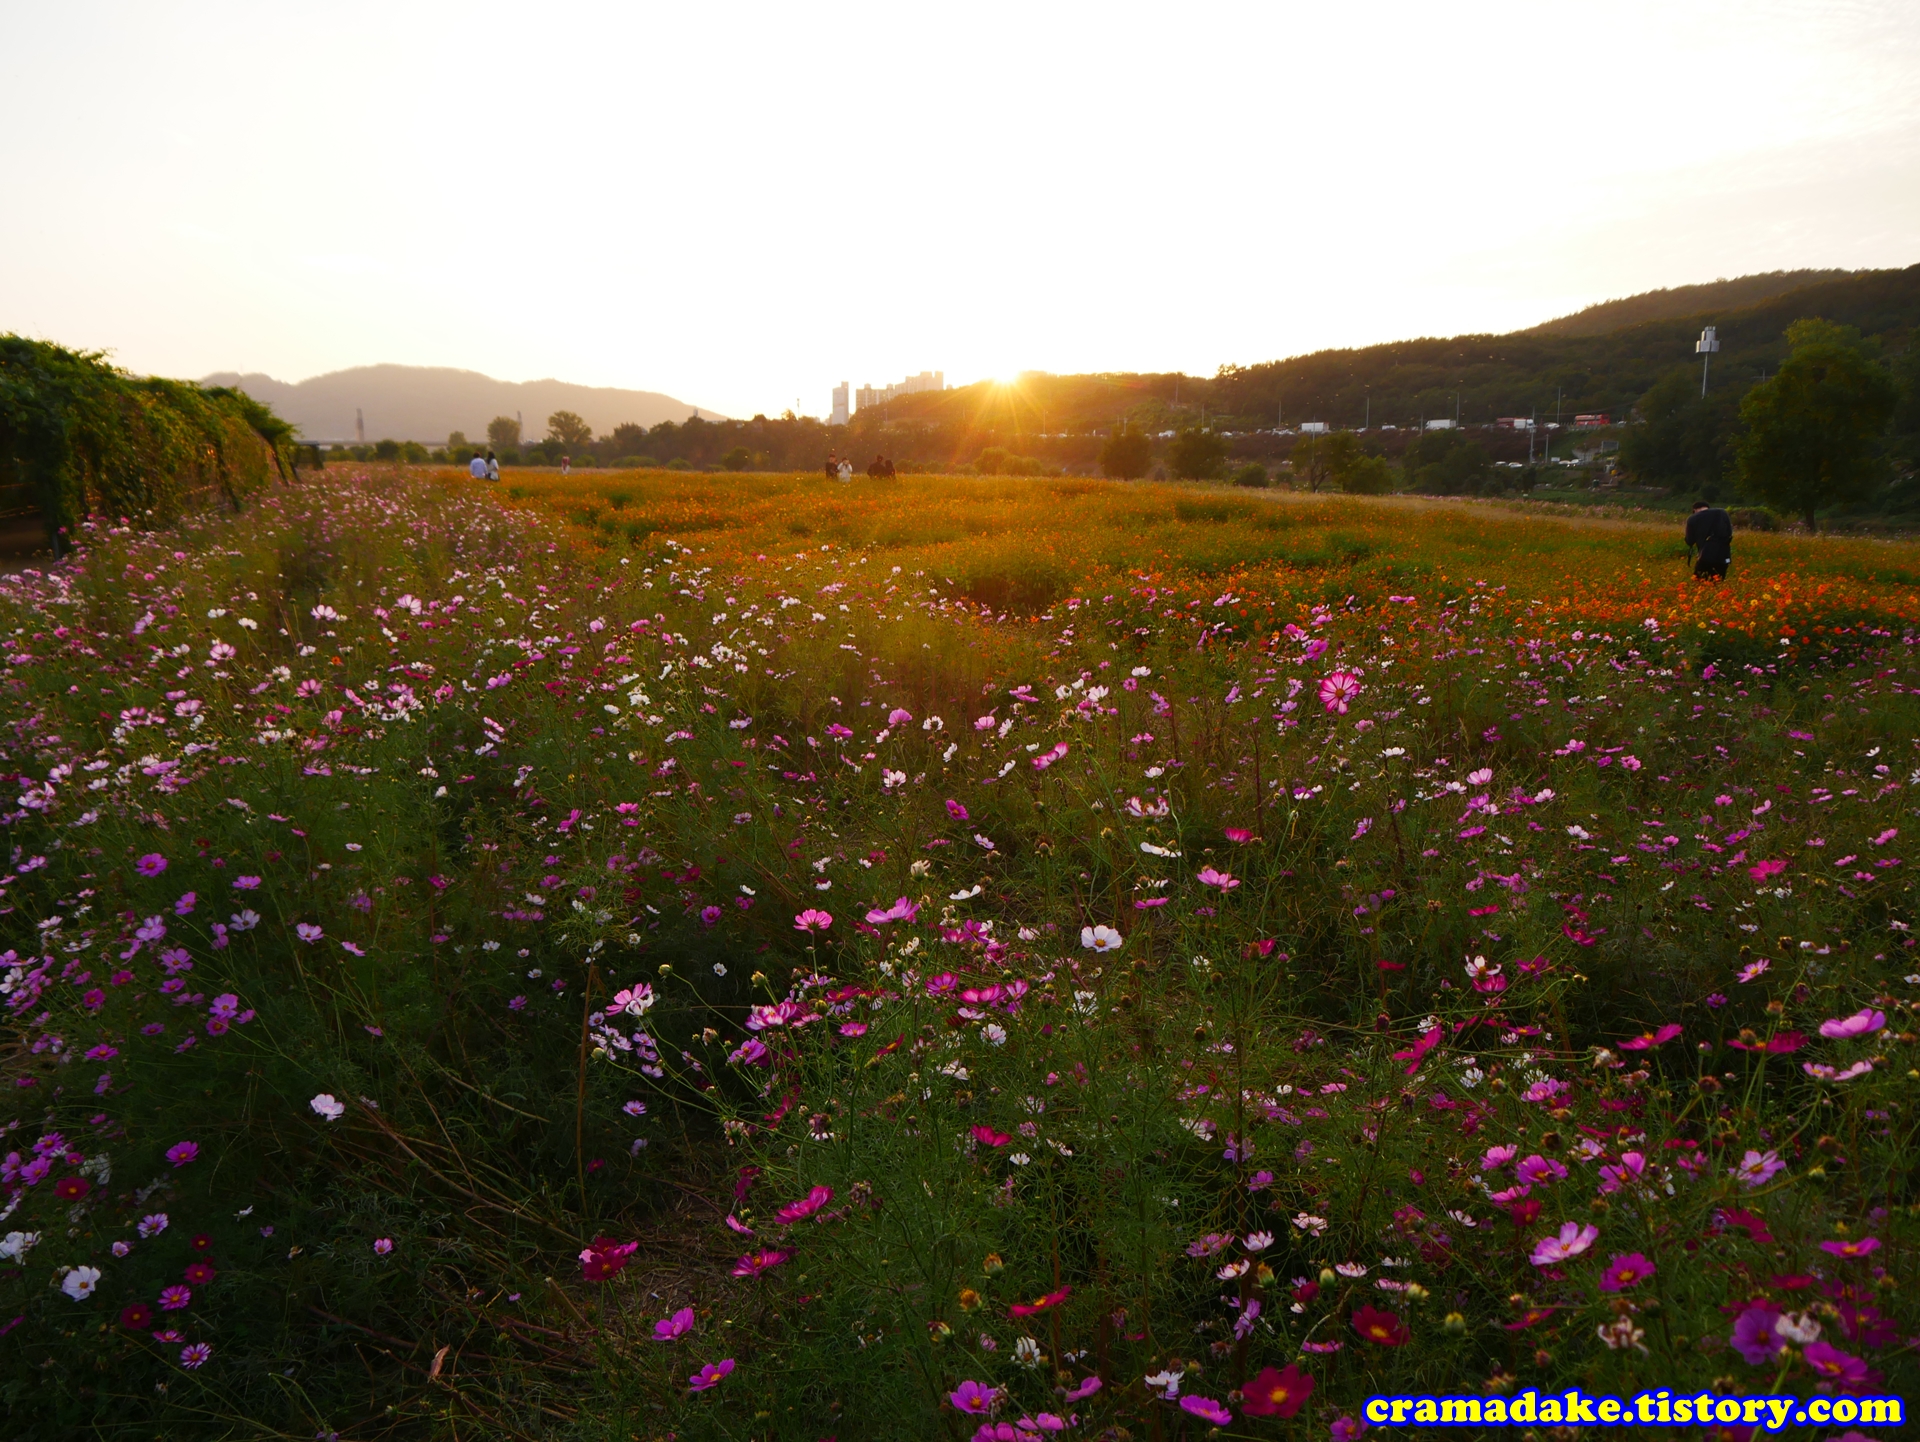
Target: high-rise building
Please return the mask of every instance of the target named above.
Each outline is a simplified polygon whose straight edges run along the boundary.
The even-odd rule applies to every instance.
[[[856,391],[856,409],[862,410],[885,403],[898,396],[944,390],[944,372],[923,371],[900,382],[885,387],[877,388],[867,385]]]
[[[849,402],[849,383],[844,381],[834,388],[832,394],[832,410],[830,423],[834,425],[846,425],[850,419]]]

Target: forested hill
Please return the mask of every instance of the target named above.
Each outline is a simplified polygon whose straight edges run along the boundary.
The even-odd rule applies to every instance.
[[[1703,325],[1716,324],[1723,350],[1713,360],[1714,391],[1741,391],[1777,367],[1785,353],[1784,330],[1795,319],[1816,316],[1857,328],[1892,351],[1904,349],[1920,320],[1920,267],[1843,274],[1744,306],[1708,308],[1590,336],[1542,332],[1407,340],[1362,348],[1332,350],[1256,365],[1223,367],[1214,377],[1138,374],[1055,376],[1029,373],[1013,386],[988,383],[896,400],[885,410],[855,416],[855,433],[934,432],[959,454],[973,444],[1005,444],[1026,436],[1105,430],[1124,418],[1158,429],[1207,422],[1246,429],[1319,420],[1340,427],[1420,424],[1423,419],[1455,415],[1472,424],[1514,415],[1624,414],[1657,383],[1680,369],[1699,370],[1693,348]]]
[[[1804,269],[1761,273],[1707,283],[1665,288],[1596,304],[1528,329],[1521,333],[1567,336],[1593,336],[1648,322],[1695,316],[1705,311],[1742,309],[1815,284],[1848,278],[1856,273],[1839,269],[1824,270]]]

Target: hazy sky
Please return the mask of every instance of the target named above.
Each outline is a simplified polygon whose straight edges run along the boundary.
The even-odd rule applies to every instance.
[[[0,328],[109,351],[131,370],[191,376],[235,368],[289,379],[386,360],[652,389],[728,413],[825,412],[833,382],[884,383],[926,368],[959,382],[1024,370],[1189,370],[1413,335],[1513,329],[1619,294],[1773,268],[1904,266],[1920,257],[1920,3],[1390,4],[777,4],[197,3],[0,0],[0,101],[7,171],[0,185]]]

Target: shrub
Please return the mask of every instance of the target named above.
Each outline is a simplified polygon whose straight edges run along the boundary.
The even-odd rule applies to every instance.
[[[1260,489],[1268,488],[1269,476],[1265,466],[1257,462],[1250,462],[1235,472],[1233,478],[1234,484],[1244,487]]]
[[[1213,431],[1190,428],[1180,432],[1169,445],[1167,459],[1174,476],[1180,479],[1211,479],[1221,474],[1229,449],[1228,442]]]

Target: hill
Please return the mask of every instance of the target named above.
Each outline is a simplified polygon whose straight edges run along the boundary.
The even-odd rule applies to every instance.
[[[1826,270],[1805,269],[1761,273],[1707,283],[1666,288],[1599,303],[1519,332],[1526,335],[1595,336],[1641,323],[1693,316],[1706,311],[1746,307],[1819,283],[1844,279],[1856,273],[1840,269]]]
[[[1468,425],[1536,413],[1548,419],[1598,411],[1622,416],[1659,381],[1680,369],[1698,370],[1693,348],[1702,325],[1717,324],[1723,349],[1713,362],[1713,390],[1737,394],[1777,366],[1785,354],[1785,328],[1798,318],[1817,316],[1856,327],[1891,350],[1904,349],[1920,321],[1920,265],[1904,269],[1846,273],[1744,306],[1708,308],[1594,335],[1526,332],[1417,339],[1327,351],[1247,366],[1223,366],[1213,378],[1170,374],[1026,375],[1013,385],[991,382],[894,400],[886,411],[856,414],[853,433],[892,440],[900,454],[912,454],[902,442],[917,432],[939,440],[935,448],[963,458],[984,445],[1038,445],[1039,437],[1103,433],[1124,418],[1156,431],[1206,421],[1232,429],[1263,429],[1320,420],[1337,428],[1419,426],[1426,419],[1456,415]]]
[[[298,427],[303,439],[354,441],[356,408],[363,414],[366,440],[387,438],[442,445],[455,429],[479,439],[492,417],[520,415],[528,440],[544,434],[546,417],[560,410],[572,410],[603,435],[624,422],[650,427],[663,421],[682,422],[696,413],[713,420],[717,415],[661,393],[577,385],[549,378],[516,384],[460,369],[383,364],[346,369],[290,384],[262,374],[221,373],[204,378],[203,385],[234,387],[265,404]]]

